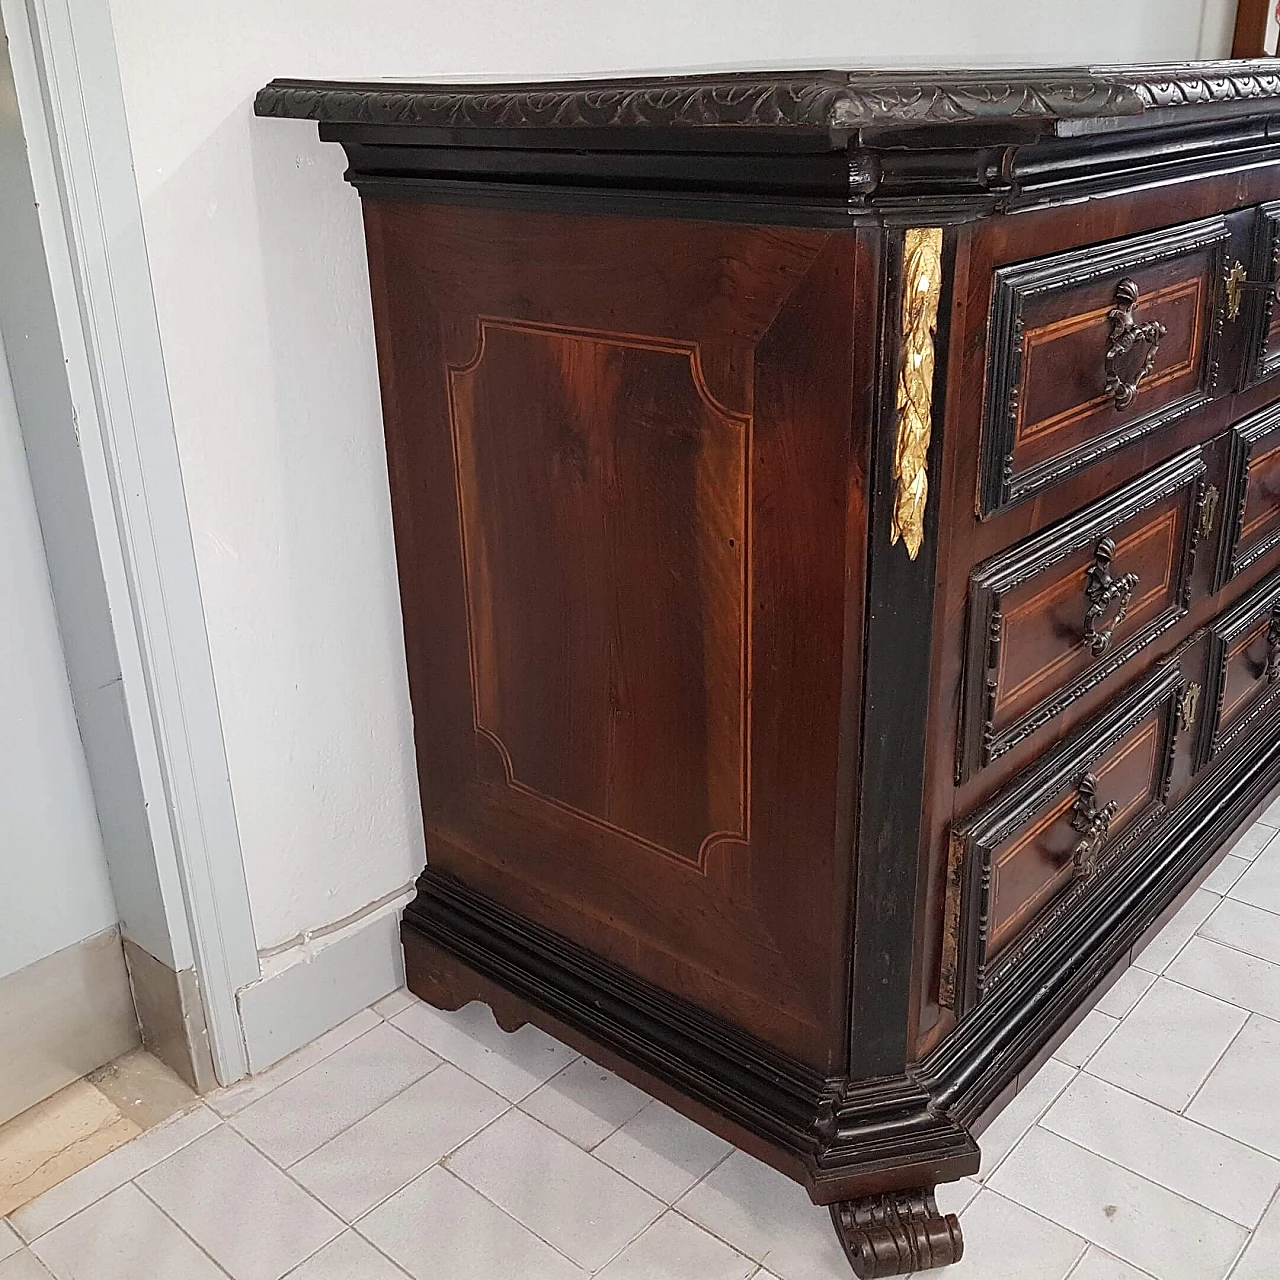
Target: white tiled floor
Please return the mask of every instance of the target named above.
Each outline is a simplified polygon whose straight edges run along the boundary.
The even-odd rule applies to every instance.
[[[444,1015],[399,991],[255,1079],[226,1090],[118,1149],[0,1222],[0,1280],[469,1280],[849,1280],[830,1222],[799,1187],[534,1029],[502,1034],[483,1005]],[[962,1213],[968,1254],[945,1280],[1278,1280],[1280,1264],[1280,808],[1277,804],[982,1137],[983,1165],[977,1176],[938,1189],[943,1208]]]

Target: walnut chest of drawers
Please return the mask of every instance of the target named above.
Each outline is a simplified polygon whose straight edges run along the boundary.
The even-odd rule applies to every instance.
[[[963,1246],[933,1187],[977,1170],[981,1129],[1124,968],[1280,783],[1280,84],[1270,62],[990,73],[833,72],[498,86],[271,83],[257,97],[258,114],[311,119],[345,150],[363,203],[428,862],[402,928],[411,989],[444,1008],[484,999],[505,1028],[536,1023],[802,1182],[831,1215],[857,1275],[891,1275],[954,1261]]]

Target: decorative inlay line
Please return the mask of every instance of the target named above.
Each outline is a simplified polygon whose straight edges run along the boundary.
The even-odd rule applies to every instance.
[[[705,874],[710,850],[725,841],[749,843],[751,802],[751,713],[750,684],[752,623],[751,600],[751,455],[754,415],[727,408],[708,388],[698,343],[606,330],[599,330],[503,317],[476,316],[477,336],[474,352],[463,364],[447,364],[449,421],[453,454],[466,617],[471,710],[474,732],[492,744],[501,761],[507,786],[550,806]],[[612,346],[679,356],[689,360],[690,378],[697,396],[716,416],[739,427],[742,447],[742,516],[740,570],[740,618],[739,685],[741,693],[739,720],[739,747],[741,766],[738,829],[710,831],[701,841],[695,859],[519,780],[510,750],[497,732],[482,723],[473,617],[474,604],[466,523],[466,499],[462,485],[461,451],[455,393],[456,379],[476,370],[484,358],[487,336],[491,330],[565,338]]]
[[[942,282],[942,228],[908,228],[904,234],[900,355],[896,405],[897,419],[894,466],[895,497],[890,536],[891,545],[903,540],[911,560],[916,559],[924,537],[924,517],[928,493],[928,452],[931,438],[936,326]]]

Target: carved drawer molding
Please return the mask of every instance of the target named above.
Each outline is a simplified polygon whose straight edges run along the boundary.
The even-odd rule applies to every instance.
[[[1136,846],[1166,811],[1175,748],[1183,722],[1179,710],[1187,683],[1178,664],[1164,662],[1138,688],[1002,789],[990,802],[952,830],[950,841],[940,1001],[961,1015],[974,1006],[1056,928]]]
[[[1209,704],[1206,710],[1206,731],[1202,736],[1199,765],[1203,765],[1217,758],[1280,708],[1280,574],[1273,576],[1209,626]]]
[[[1184,616],[1190,604],[1206,467],[1198,448],[1178,456],[1107,497],[977,567],[971,577],[958,775],[962,782],[1031,736],[1142,652]]]
[[[983,518],[1021,501],[1106,456],[1204,407],[1217,393],[1219,352],[1224,316],[1223,263],[1229,232],[1225,216],[1217,217],[1000,268],[995,273],[988,339],[988,363],[978,509]]]
[[[1280,547],[1280,404],[1274,404],[1231,428],[1228,469],[1224,502],[1222,538],[1214,587],[1218,591],[1234,578]]]

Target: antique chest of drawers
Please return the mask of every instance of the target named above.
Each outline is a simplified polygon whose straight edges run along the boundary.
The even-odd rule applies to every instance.
[[[505,1027],[537,1023],[797,1179],[831,1215],[858,1276],[905,1273],[959,1257],[959,1224],[936,1208],[932,1189],[978,1168],[980,1131],[1179,904],[1280,782],[1280,81],[1270,62],[1024,72],[828,72],[505,86],[354,85],[275,81],[258,95],[258,114],[311,119],[346,151],[363,202],[428,862],[402,926],[411,989],[445,1008],[484,999]]]

